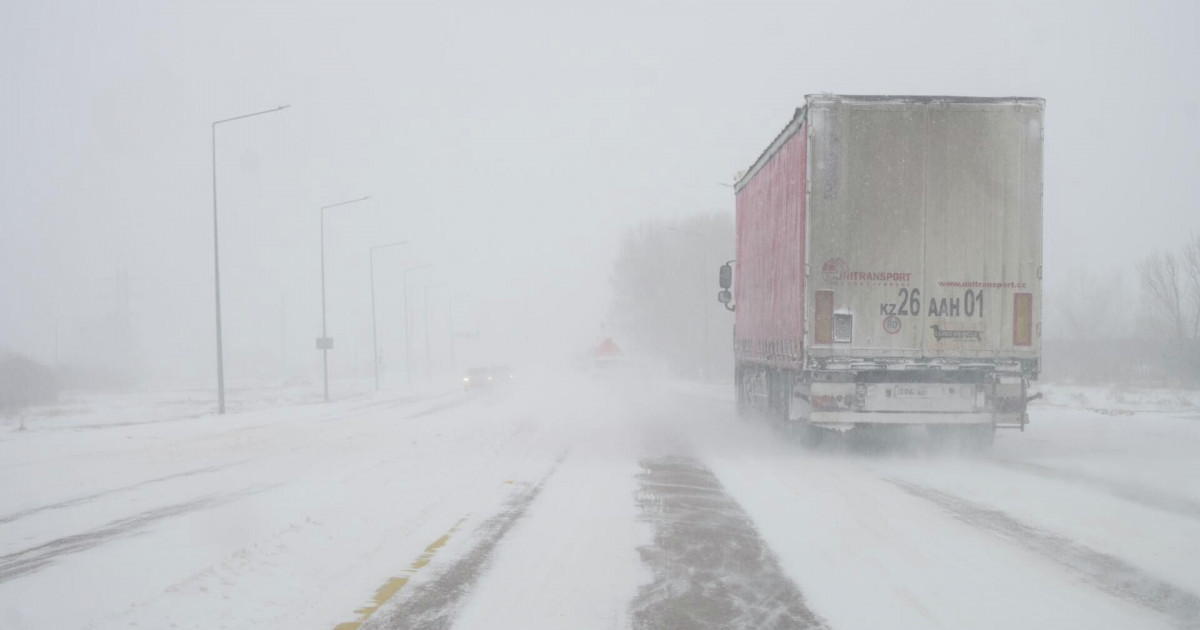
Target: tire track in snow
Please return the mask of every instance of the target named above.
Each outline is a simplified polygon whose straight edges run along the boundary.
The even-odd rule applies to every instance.
[[[1001,511],[988,508],[946,492],[896,479],[887,479],[893,484],[912,495],[928,501],[948,511],[964,523],[1015,543],[1041,557],[1049,559],[1076,573],[1086,582],[1109,594],[1168,616],[1181,628],[1200,628],[1200,597],[1153,576],[1116,557],[1096,551],[1065,538],[1028,525]]]
[[[452,626],[459,608],[483,575],[498,544],[526,513],[541,491],[566,456],[564,452],[535,485],[517,485],[502,511],[483,522],[475,534],[481,539],[468,552],[429,581],[416,586],[409,597],[398,603],[379,616],[367,620],[361,627],[365,630],[385,629],[390,630],[441,630]]]
[[[62,537],[34,547],[0,557],[0,584],[40,570],[61,556],[87,550],[121,537],[138,533],[150,524],[164,519],[218,506],[260,491],[266,488],[257,488],[231,494],[205,497],[191,501],[156,508],[133,516],[120,519],[84,533]]]
[[[431,407],[406,416],[406,419],[414,419],[434,414],[464,405],[472,400],[464,397],[460,399],[454,399]]]
[[[57,432],[82,432],[120,428],[141,427],[202,419],[213,415],[211,409],[184,414],[140,421],[111,422],[60,427],[46,426],[39,426],[38,431]],[[229,410],[231,415],[256,412],[268,409],[292,408],[299,410],[329,403],[319,400],[310,401],[284,401],[284,405],[240,405],[230,401]],[[394,400],[374,401],[348,408],[344,413],[366,410],[378,406],[388,406],[397,403],[418,402],[428,396],[421,396]],[[369,394],[356,394],[351,396],[335,397],[328,402],[336,403],[353,401],[366,398]],[[239,430],[250,429],[265,425],[242,426]],[[185,401],[181,404],[192,404],[192,401]]]
[[[1137,504],[1197,520],[1200,520],[1200,504],[1187,498],[1174,495],[1134,483],[1127,483],[1103,478],[1084,473],[1056,468],[1030,462],[1015,460],[993,459],[992,463],[999,466],[1049,479],[1075,483],[1089,487]]]
[[[641,486],[637,499],[644,518],[654,526],[654,544],[638,551],[655,576],[651,583],[643,586],[631,604],[634,629],[759,629],[826,628],[825,622],[808,608],[803,597],[759,535],[750,518],[726,492],[711,470],[696,460],[677,456],[642,461]]]
[[[112,494],[136,490],[148,485],[193,476],[217,472],[254,461],[246,459],[224,464],[209,466],[171,474],[146,480],[140,482],[33,508],[16,512],[0,517],[0,526],[47,510],[63,509],[86,503]],[[379,401],[353,408],[351,412],[358,412],[372,410],[379,407],[390,408],[404,407],[433,398],[438,398],[449,394],[436,396],[423,396],[401,399],[397,401]],[[431,409],[405,417],[410,419],[433,413],[461,404],[461,402],[441,403]],[[317,422],[325,422],[339,419],[344,420],[345,412],[340,415],[321,419]],[[148,424],[146,423],[130,423],[134,424]],[[244,427],[237,430],[246,430]]]
[[[128,485],[119,487],[80,497],[24,510],[0,517],[0,526],[43,511],[67,508],[86,503],[111,494],[135,490],[151,484],[220,471],[235,466],[245,464],[251,460],[243,460],[224,464],[205,467],[159,477]]]

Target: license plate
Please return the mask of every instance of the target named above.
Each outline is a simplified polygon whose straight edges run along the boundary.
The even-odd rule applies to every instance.
[[[941,397],[944,395],[944,391],[941,387],[933,386],[909,385],[898,385],[893,387],[893,396],[897,398],[922,398]]]

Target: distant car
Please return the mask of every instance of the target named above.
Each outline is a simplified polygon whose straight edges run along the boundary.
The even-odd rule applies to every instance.
[[[502,386],[506,385],[510,385],[517,379],[516,371],[510,366],[496,366],[491,369],[491,375],[493,379],[493,384]]]
[[[492,370],[488,368],[478,367],[469,369],[463,377],[463,381],[464,391],[490,390],[493,385],[493,379]]]

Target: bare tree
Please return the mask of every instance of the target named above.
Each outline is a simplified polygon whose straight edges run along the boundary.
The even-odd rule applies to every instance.
[[[1200,338],[1200,234],[1194,234],[1185,244],[1181,252],[1181,264],[1185,288],[1186,304],[1191,314],[1191,338],[1195,339]]]
[[[1170,252],[1153,255],[1138,263],[1138,272],[1142,284],[1144,317],[1149,328],[1167,341],[1162,349],[1163,366],[1173,380],[1193,385],[1200,384],[1200,234],[1195,234],[1187,240],[1178,254]]]
[[[1200,334],[1200,234],[1192,236],[1184,245],[1179,255],[1171,252],[1155,254],[1142,260],[1137,266],[1144,296],[1143,305],[1146,321],[1160,334],[1168,338],[1184,340],[1197,338]]]

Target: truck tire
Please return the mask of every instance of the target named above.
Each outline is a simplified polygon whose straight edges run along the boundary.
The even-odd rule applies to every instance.
[[[994,424],[989,424],[976,427],[971,427],[971,434],[969,440],[972,447],[976,450],[986,450],[991,448],[994,442],[996,428]]]
[[[745,381],[745,370],[740,366],[735,368],[735,396],[736,410],[739,416],[745,415],[748,411],[750,406],[747,385]]]

